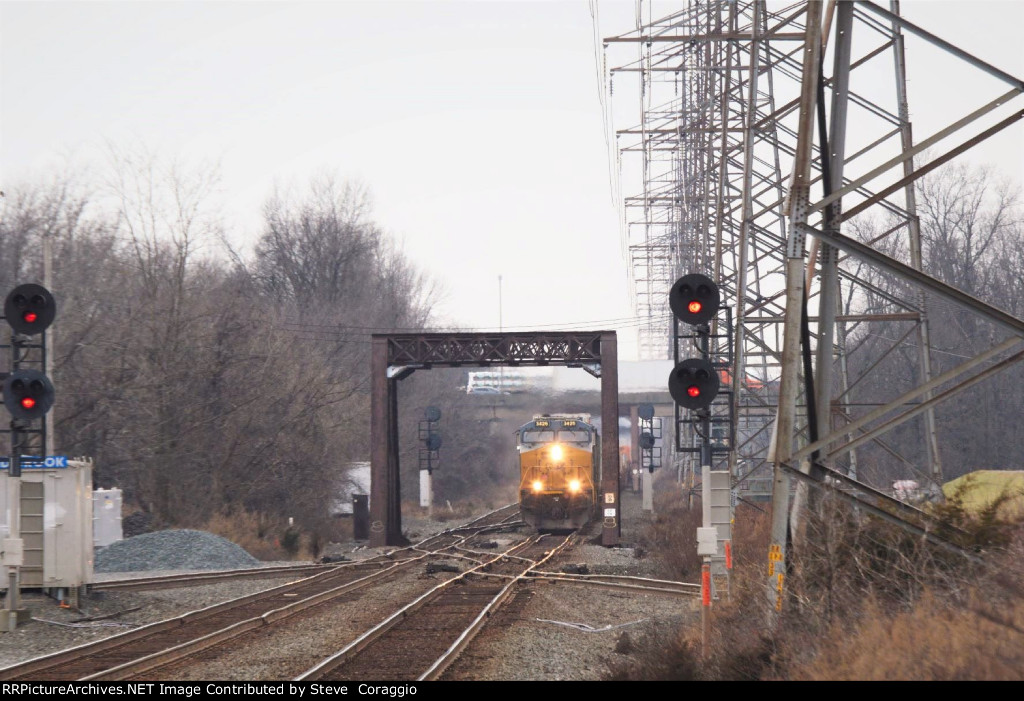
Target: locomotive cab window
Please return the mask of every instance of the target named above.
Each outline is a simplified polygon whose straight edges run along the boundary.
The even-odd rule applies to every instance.
[[[590,432],[584,429],[579,429],[575,430],[559,430],[557,441],[565,443],[573,443],[585,445],[589,444],[590,440]]]
[[[528,430],[522,430],[521,439],[522,444],[533,444],[548,443],[555,440],[555,432],[552,430]]]

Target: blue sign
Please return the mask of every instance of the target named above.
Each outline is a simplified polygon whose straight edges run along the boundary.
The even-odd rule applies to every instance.
[[[68,460],[67,456],[61,455],[59,456],[22,456],[20,460],[20,465],[22,469],[43,469],[68,468]],[[0,471],[9,469],[10,461],[8,457],[0,457]]]

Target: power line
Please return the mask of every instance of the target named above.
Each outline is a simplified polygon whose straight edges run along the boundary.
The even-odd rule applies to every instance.
[[[452,329],[448,328],[435,329],[424,327],[366,326],[341,324],[324,324],[290,321],[282,323],[286,327],[293,327],[300,331],[322,329],[327,332],[350,333],[369,333],[373,332],[390,333],[471,333],[475,332],[496,333],[513,332],[517,330],[528,331],[540,329],[579,330],[618,328],[634,328],[649,325],[653,323],[669,323],[672,317],[669,313],[650,317],[630,316],[600,320],[564,322],[515,326]]]

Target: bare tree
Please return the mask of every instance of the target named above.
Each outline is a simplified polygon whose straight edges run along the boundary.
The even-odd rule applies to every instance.
[[[993,176],[988,169],[953,164],[919,181],[918,207],[921,223],[924,268],[927,272],[971,294],[1015,313],[1021,309],[1021,266],[1024,262],[1024,226],[1018,190]],[[977,469],[1015,469],[1024,463],[1024,453],[1013,438],[1016,414],[1024,401],[1024,369],[1017,366],[937,407],[936,412],[947,479]],[[851,331],[849,360],[856,374],[871,368],[857,390],[877,401],[894,397],[918,376],[916,338],[892,324],[865,323]],[[930,296],[925,299],[931,324],[932,372],[938,374],[1002,340],[1003,332],[967,310]],[[876,478],[895,477],[920,460],[920,425],[912,420],[887,436],[885,445],[868,446],[858,451],[858,458],[877,467]],[[857,274],[876,288],[880,294],[867,293],[852,302],[867,311],[900,311],[886,301],[887,296],[907,298],[906,287],[863,268]],[[892,228],[884,223],[859,222],[861,238],[871,239]],[[906,258],[905,249],[892,240],[887,251],[896,258]]]

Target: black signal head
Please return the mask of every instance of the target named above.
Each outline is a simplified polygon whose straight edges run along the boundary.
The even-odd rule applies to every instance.
[[[719,377],[712,364],[705,359],[686,359],[676,365],[671,372],[668,381],[669,391],[676,403],[685,408],[695,410],[708,408],[719,392]]]
[[[3,400],[4,404],[14,419],[32,420],[41,417],[46,414],[53,405],[55,394],[53,386],[48,377],[38,370],[22,369],[11,373],[4,381],[2,387]]]
[[[709,277],[696,273],[692,273],[679,278],[670,289],[669,296],[670,307],[675,315],[685,323],[693,325],[705,323],[714,317],[720,306],[721,301],[719,288]]]
[[[53,296],[47,289],[40,285],[32,283],[27,283],[15,287],[8,295],[5,300],[3,310],[7,321],[17,334],[34,335],[41,333],[52,324],[56,314],[56,305]]]

